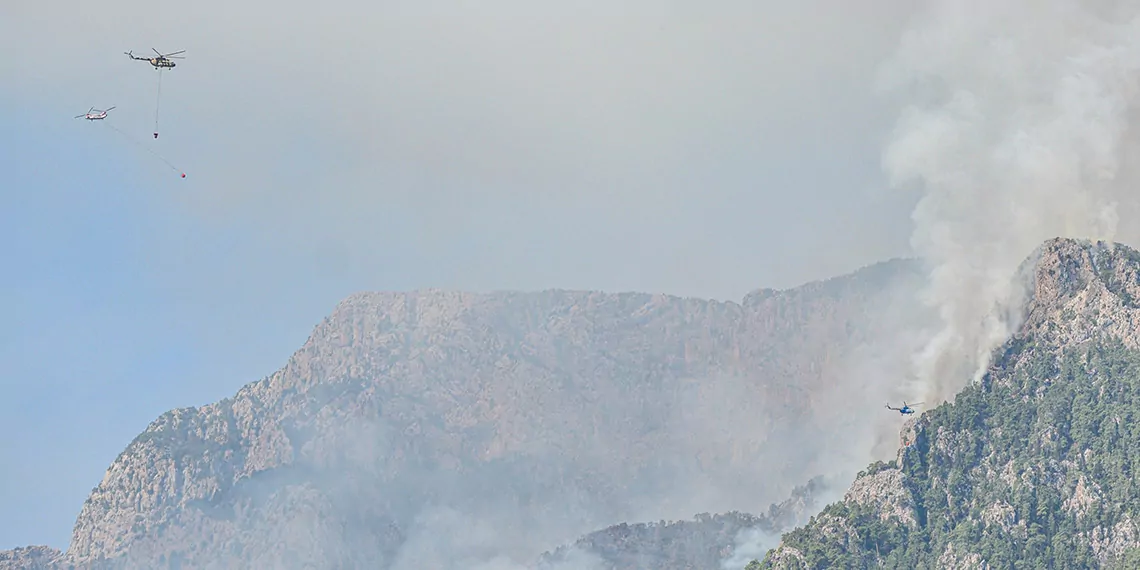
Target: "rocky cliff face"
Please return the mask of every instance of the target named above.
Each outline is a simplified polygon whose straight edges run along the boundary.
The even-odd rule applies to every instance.
[[[759,291],[738,304],[655,295],[562,291],[480,294],[434,291],[358,294],[343,301],[281,370],[210,406],[172,410],[156,420],[115,459],[82,508],[67,552],[54,558],[59,568],[416,568],[442,564],[531,559],[544,549],[621,520],[680,518],[699,511],[755,510],[821,471],[819,459],[849,446],[831,402],[866,396],[852,378],[851,365],[889,327],[890,310],[911,303],[919,281],[915,264],[892,261],[847,276],[786,291]]]
[[[807,525],[786,535],[780,545],[748,568],[878,567],[883,568],[1039,568],[1140,567],[1140,487],[1134,482],[1140,463],[1140,261],[1140,253],[1126,246],[1058,239],[1045,243],[1036,262],[1033,294],[1026,307],[1024,326],[996,353],[994,363],[979,384],[968,387],[953,402],[928,411],[904,428],[902,447],[894,461],[874,464],[856,480],[843,500],[827,507]]]

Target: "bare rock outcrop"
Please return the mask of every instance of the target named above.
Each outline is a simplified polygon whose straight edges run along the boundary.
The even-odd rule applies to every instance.
[[[56,562],[62,557],[62,552],[57,549],[42,545],[24,547],[6,551],[0,551],[0,570],[53,570],[56,566]]]

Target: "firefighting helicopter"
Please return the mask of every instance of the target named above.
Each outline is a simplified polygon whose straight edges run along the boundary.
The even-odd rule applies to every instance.
[[[903,415],[913,414],[917,411],[912,408],[904,401],[902,408],[897,408],[891,407],[889,403],[886,405],[887,409],[895,411],[899,411]],[[924,403],[921,402],[913,404],[916,406],[921,405]]]
[[[91,107],[87,113],[75,116],[74,118],[84,118],[88,120],[102,120],[106,118],[109,111],[116,108],[113,106],[104,110],[98,110],[93,107]]]
[[[157,72],[157,82],[155,113],[155,126],[153,135],[156,140],[159,135],[158,129],[159,109],[159,104],[161,97],[161,93],[162,71],[173,68],[177,65],[170,59],[185,59],[177,55],[187,51],[184,50],[163,54],[152,48],[152,50],[156,53],[156,57],[142,57],[134,56],[133,51],[123,52],[134,60],[146,61],[151,64]]]
[[[155,57],[139,57],[133,55],[133,51],[123,52],[134,60],[147,61],[157,70],[174,68],[177,65],[170,59],[184,59],[184,57],[175,57],[185,52],[185,49],[167,54],[162,54],[153,48],[151,49],[158,55]]]

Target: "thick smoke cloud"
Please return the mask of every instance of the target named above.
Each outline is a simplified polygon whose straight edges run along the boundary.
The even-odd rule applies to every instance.
[[[1044,240],[1058,236],[1112,240],[1129,238],[1122,208],[1135,208],[1133,177],[1124,165],[1137,155],[1129,132],[1132,105],[1138,89],[1135,73],[1140,66],[1140,27],[1134,8],[1068,0],[962,1],[936,0],[919,13],[881,74],[884,88],[901,91],[913,101],[901,115],[883,158],[884,169],[894,185],[921,184],[923,195],[914,212],[913,248],[932,265],[927,301],[941,312],[941,328],[915,359],[913,396],[925,396],[928,405],[948,399],[984,367],[988,355],[1019,323],[1008,315],[1025,293],[1018,280],[1010,281],[1018,265]]]
[[[488,518],[467,515],[453,508],[442,507],[425,509],[417,519],[406,541],[398,552],[390,570],[417,570],[427,568],[469,568],[473,570],[533,570],[525,557],[513,556],[511,551],[516,538],[510,531],[492,524]],[[571,547],[565,559],[545,565],[541,570],[600,570],[604,567],[598,555]]]

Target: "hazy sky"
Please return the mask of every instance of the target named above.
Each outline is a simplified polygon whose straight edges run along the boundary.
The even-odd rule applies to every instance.
[[[208,404],[277,369],[343,295],[359,290],[437,287],[476,290],[562,288],[650,291],[737,300],[752,288],[792,286],[907,252],[915,196],[886,188],[879,158],[898,107],[873,93],[874,67],[894,50],[910,6],[901,0],[776,2],[408,2],[236,3],[217,0],[170,4],[123,0],[80,6],[72,2],[17,0],[0,5],[0,236],[5,268],[0,284],[0,431],[0,549],[35,543],[66,548],[75,515],[109,463],[148,422],[172,407]],[[159,141],[152,140],[157,72],[121,52],[153,49],[186,52],[175,70],[163,74]],[[113,105],[112,123],[186,172],[186,179],[103,124],[72,119],[76,114]]]

